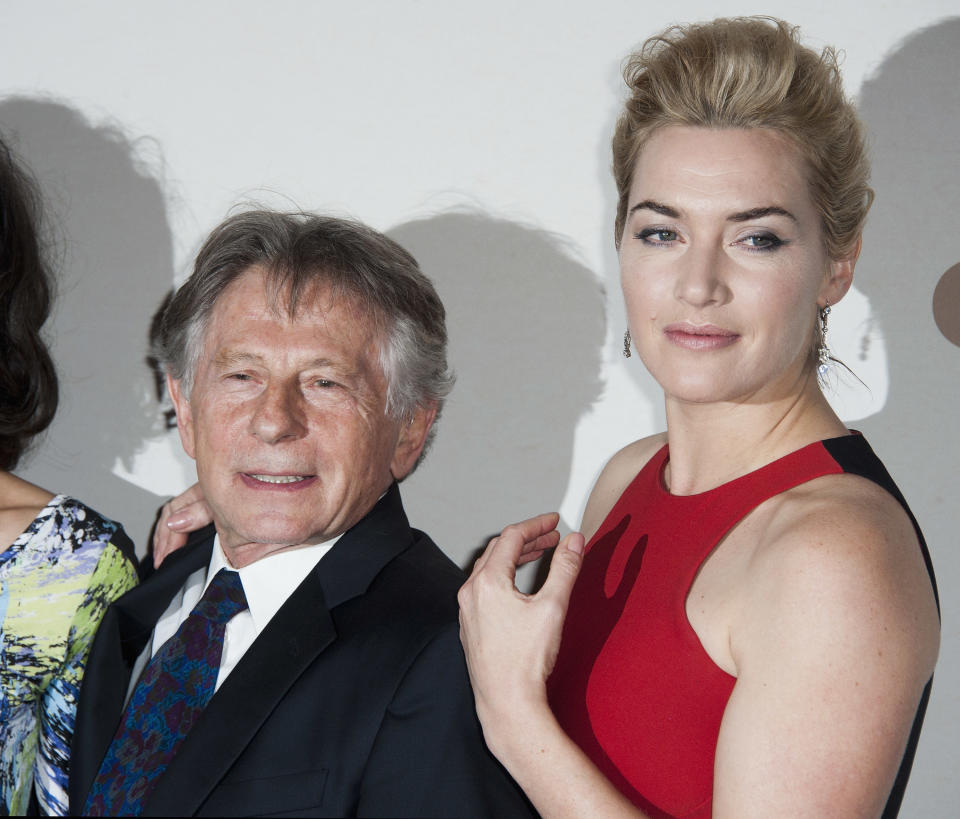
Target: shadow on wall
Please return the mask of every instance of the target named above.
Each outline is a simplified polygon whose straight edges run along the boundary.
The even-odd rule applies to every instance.
[[[103,513],[124,523],[131,537],[142,550],[157,507],[163,499],[113,474],[117,459],[129,470],[136,452],[147,439],[162,432],[163,424],[150,372],[144,361],[151,317],[173,278],[172,244],[161,186],[137,161],[137,147],[115,128],[90,124],[80,112],[60,103],[40,99],[8,98],[0,102],[0,126],[38,178],[43,193],[58,271],[57,301],[47,333],[61,381],[61,404],[54,424],[18,472],[26,478],[52,491],[74,494]]]
[[[960,792],[955,772],[957,701],[955,693],[960,685],[960,642],[957,635],[960,556],[957,551],[956,476],[960,453],[957,408],[960,404],[960,349],[941,335],[933,319],[933,294],[941,275],[960,260],[958,233],[960,203],[960,18],[952,18],[908,37],[863,86],[858,104],[872,143],[873,183],[877,196],[864,237],[864,249],[857,267],[856,284],[868,297],[885,342],[890,385],[887,403],[880,413],[859,423],[907,496],[929,543],[942,594],[943,628],[941,655],[925,727],[904,806],[904,815],[954,816]]]
[[[609,109],[599,130],[595,150],[597,176],[601,189],[605,191],[602,226],[602,267],[610,296],[609,303],[609,320],[612,326],[612,337],[609,342],[616,351],[622,350],[624,332],[628,325],[620,279],[619,255],[617,250],[615,225],[617,212],[618,196],[612,165],[612,139],[623,108],[622,101],[627,91],[623,78],[622,63],[626,56],[640,49],[643,42],[638,42],[619,59],[609,64],[606,73],[606,82],[616,103]],[[620,444],[666,429],[666,420],[663,390],[647,369],[634,348],[629,360],[617,352],[610,373],[611,391],[623,383],[621,379],[625,376],[635,384],[646,404],[643,410],[651,412],[649,426],[639,426],[628,430],[630,436]],[[605,454],[604,462],[614,454],[613,450]]]
[[[417,472],[404,485],[404,502],[413,525],[425,529],[455,561],[466,568],[478,547],[507,524],[541,512],[558,510],[570,476],[575,427],[601,391],[601,349],[605,333],[604,294],[593,272],[572,258],[558,238],[545,232],[475,212],[454,212],[398,226],[387,233],[414,254],[424,272],[433,280],[447,310],[451,362],[458,381],[446,405],[433,448]]]

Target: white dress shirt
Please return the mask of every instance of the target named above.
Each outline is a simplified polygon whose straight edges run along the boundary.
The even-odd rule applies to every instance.
[[[311,571],[338,540],[339,536],[320,544],[305,546],[272,554],[238,570],[249,608],[235,615],[226,625],[223,649],[215,690],[219,689],[223,682],[275,614]],[[181,591],[173,600],[156,624],[152,637],[151,656],[174,634],[193,609],[212,580],[221,568],[231,569],[216,535],[208,567],[196,571],[187,578]]]

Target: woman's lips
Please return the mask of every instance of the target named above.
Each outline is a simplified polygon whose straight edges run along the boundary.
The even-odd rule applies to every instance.
[[[673,323],[664,328],[665,335],[671,343],[689,350],[710,350],[724,348],[737,342],[740,337],[738,333],[713,325],[696,325],[685,323]]]

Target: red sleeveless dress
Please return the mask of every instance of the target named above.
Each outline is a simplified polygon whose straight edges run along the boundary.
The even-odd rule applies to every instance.
[[[848,472],[868,477],[890,491],[910,514],[899,492],[863,437],[856,434],[809,445],[749,474],[707,492],[689,496],[672,496],[664,486],[663,470],[668,458],[667,446],[661,449],[631,482],[587,546],[584,562],[572,595],[557,662],[548,684],[549,701],[562,727],[621,792],[652,817],[710,817],[715,749],[723,712],[736,680],[711,662],[686,618],[685,601],[698,569],[728,531],[764,500],[820,476]],[[895,816],[905,786],[929,691],[928,685],[891,800],[889,816]],[[922,537],[917,529],[932,580],[932,569]]]

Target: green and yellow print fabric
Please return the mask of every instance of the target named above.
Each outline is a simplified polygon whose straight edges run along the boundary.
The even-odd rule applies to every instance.
[[[75,500],[61,495],[54,498],[21,536],[0,555],[0,813],[24,814],[34,787],[41,812],[64,816],[67,811],[68,759],[83,668],[95,631],[108,605],[136,584],[136,571],[129,542],[121,527]]]

